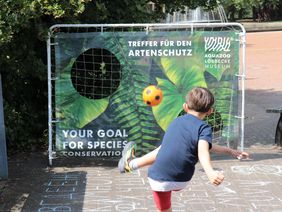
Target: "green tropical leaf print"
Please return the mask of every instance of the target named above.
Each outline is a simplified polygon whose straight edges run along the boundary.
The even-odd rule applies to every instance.
[[[237,87],[236,80],[232,80],[235,76],[235,75],[229,72],[225,72],[223,76],[222,77],[221,81],[219,81],[212,75],[208,72],[206,72],[205,75],[206,81],[211,90],[215,97],[215,103],[214,107],[215,107],[217,112],[220,114],[223,124],[223,135],[227,135],[224,137],[229,137],[235,133],[231,132],[238,123],[238,119],[234,116],[236,116],[238,112],[238,104],[237,106],[238,98]]]
[[[157,122],[163,130],[166,130],[171,121],[177,117],[182,110],[182,106],[185,101],[185,97],[187,94],[193,87],[198,86],[207,87],[203,73],[204,73],[203,66],[195,59],[186,59],[183,63],[183,58],[177,57],[172,58],[161,58],[160,62],[164,73],[169,80],[161,79],[157,78],[158,85],[163,91],[163,95],[164,97],[160,105],[153,108],[153,112]]]
[[[182,110],[183,98],[184,98],[182,93],[180,93],[175,85],[169,81],[164,79],[159,79],[158,77],[157,82],[158,80],[158,86],[163,92],[163,99],[161,103],[157,106],[153,107],[153,113],[157,122],[161,128],[165,131],[172,120],[174,120]]]
[[[184,60],[180,57],[169,58],[165,57],[166,58],[161,58],[161,64],[163,68],[163,71],[170,81],[175,84],[178,89],[181,93],[187,93],[192,88],[196,86],[201,86],[206,87],[206,85],[203,74],[204,72],[204,68],[200,61],[196,59],[188,58]]]
[[[107,42],[104,41],[104,45],[115,54],[122,66],[122,81],[117,91],[110,97],[109,106],[112,110],[113,114],[113,122],[117,125],[122,127],[128,129],[128,140],[137,142],[138,150],[137,154],[141,155],[155,148],[161,138],[159,135],[163,133],[159,130],[153,114],[152,109],[143,102],[142,95],[143,89],[150,84],[150,77],[147,71],[151,61],[141,60],[134,60],[127,58],[126,40],[117,34],[108,33],[104,38]]]
[[[109,102],[108,98],[99,99],[95,100],[93,99],[89,99],[80,95],[74,88],[71,81],[71,75],[70,71],[73,64],[76,58],[72,58],[69,63],[62,71],[60,75],[58,80],[56,80],[56,118],[60,120],[59,124],[61,128],[81,128],[96,118],[104,112]]]

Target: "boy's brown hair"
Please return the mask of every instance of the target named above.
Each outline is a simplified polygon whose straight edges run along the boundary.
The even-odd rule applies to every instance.
[[[206,88],[202,87],[195,87],[187,94],[186,99],[186,103],[189,109],[193,110],[197,112],[202,112],[204,113],[209,111],[214,103],[214,97],[212,93]]]

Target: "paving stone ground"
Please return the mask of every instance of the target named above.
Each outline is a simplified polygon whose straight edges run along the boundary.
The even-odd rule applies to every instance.
[[[116,167],[116,162],[102,162],[94,164],[86,164],[82,166],[75,165],[68,167],[59,164],[47,173],[47,177],[39,182],[35,185],[36,189],[21,195],[22,202],[18,201],[18,207],[27,212],[32,211],[90,211],[94,212],[109,211],[118,211],[122,212],[129,211],[156,211],[154,205],[150,188],[146,177],[147,169],[145,168],[130,174],[120,174]],[[173,205],[174,211],[196,211],[207,212],[211,211],[224,212],[228,211],[257,212],[282,212],[282,151],[277,149],[276,149],[251,150],[252,160],[241,161],[224,156],[212,155],[214,167],[219,171],[223,171],[225,176],[225,180],[223,184],[217,187],[210,184],[199,163],[196,169],[196,173],[189,185],[186,189],[173,193]],[[14,212],[18,208],[14,206]]]

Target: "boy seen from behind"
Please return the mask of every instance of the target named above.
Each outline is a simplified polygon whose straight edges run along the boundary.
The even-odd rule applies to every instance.
[[[216,153],[227,154],[239,158],[248,158],[250,154],[213,144],[212,143],[212,129],[203,119],[212,113],[212,107],[214,103],[214,96],[208,89],[201,87],[195,87],[186,95],[186,101],[183,105],[183,109],[187,114],[176,118],[169,126],[164,135],[161,146],[145,155],[139,158],[134,157],[136,146],[134,142],[129,142],[125,147],[123,151],[123,156],[120,160],[118,166],[121,173],[129,172],[148,165],[151,165],[148,170],[148,180],[152,190],[155,204],[159,211],[168,212],[172,211],[171,202],[171,195],[172,191],[178,191],[184,189],[194,174],[196,164],[199,160],[212,185],[219,185],[223,182],[224,178],[223,174],[213,169],[210,157],[210,151]]]

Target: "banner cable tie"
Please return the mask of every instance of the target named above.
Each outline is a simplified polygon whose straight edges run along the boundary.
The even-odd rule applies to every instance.
[[[54,151],[52,151],[51,156],[50,154],[49,159],[56,159],[57,157],[56,152]]]
[[[242,119],[246,119],[246,117],[244,116],[234,116],[235,118]]]
[[[58,119],[54,119],[50,122],[53,123],[57,123],[61,121]]]
[[[246,75],[244,74],[236,74],[235,76],[239,77],[243,79],[245,79]]]

